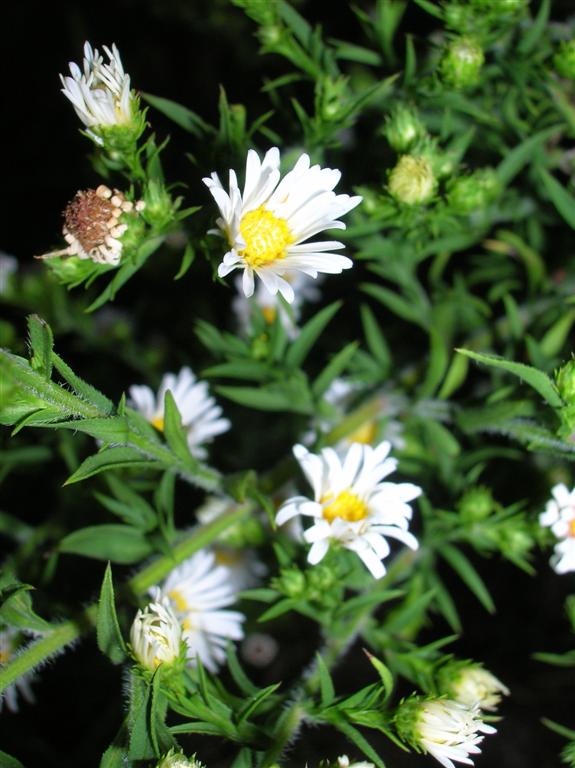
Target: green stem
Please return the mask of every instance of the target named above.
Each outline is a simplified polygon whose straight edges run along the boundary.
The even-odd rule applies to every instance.
[[[268,768],[277,762],[285,748],[294,737],[299,729],[305,716],[305,711],[301,703],[296,701],[283,713],[279,721],[278,726],[274,734],[274,742],[272,747],[267,751],[262,760],[261,768]]]

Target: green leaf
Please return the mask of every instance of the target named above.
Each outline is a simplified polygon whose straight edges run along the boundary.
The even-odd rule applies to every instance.
[[[211,127],[200,118],[196,113],[184,106],[176,102],[166,98],[157,96],[144,92],[140,92],[145,101],[149,103],[152,107],[167,117],[186,131],[197,137],[201,137],[208,133],[212,132]]]
[[[177,273],[174,278],[174,280],[178,280],[182,278],[187,272],[191,266],[195,258],[195,253],[194,249],[190,243],[187,243],[182,259],[180,267]]]
[[[575,309],[571,309],[563,312],[559,319],[551,326],[540,341],[540,350],[547,358],[552,358],[560,354],[569,337],[572,327],[575,322]]]
[[[128,526],[116,524],[107,524],[96,526],[90,526],[73,532],[65,537],[59,544],[59,551],[122,564],[131,564],[139,562],[151,554],[152,549],[144,534],[140,531]]]
[[[575,228],[575,197],[569,192],[545,169],[539,168],[537,173],[551,201],[559,213],[571,228]]]
[[[434,597],[438,608],[442,615],[455,633],[459,635],[462,631],[462,624],[454,601],[444,584],[437,574],[431,572],[428,576],[428,585],[434,589]]]
[[[394,688],[394,681],[392,673],[386,665],[379,659],[374,656],[365,650],[365,652],[370,662],[374,667],[378,673],[381,679],[385,693],[383,701],[384,702],[388,700],[393,692]]]
[[[551,5],[551,0],[542,0],[537,16],[533,24],[529,29],[519,44],[518,49],[520,54],[527,55],[533,51],[536,47],[547,26]]]
[[[115,605],[115,600],[111,568],[109,562],[106,567],[104,578],[102,583],[98,605],[96,631],[98,648],[116,665],[125,660],[127,654],[125,645],[119,625]]]
[[[450,544],[445,544],[437,548],[441,555],[457,573],[470,590],[478,599],[488,612],[494,613],[496,609],[492,598],[483,581],[475,569],[464,554],[460,550]]]
[[[423,398],[431,397],[441,382],[443,378],[449,362],[449,357],[444,334],[432,327],[429,329],[430,339],[430,358],[425,378],[418,391],[418,397]]]
[[[366,304],[362,304],[360,308],[360,312],[366,340],[369,350],[382,369],[382,375],[386,373],[389,369],[391,364],[391,356],[388,344],[372,311]]]
[[[99,768],[126,768],[128,757],[128,731],[127,724],[125,721],[120,728],[113,741],[103,755],[100,762]]]
[[[10,626],[25,629],[33,630],[37,632],[45,632],[51,629],[51,625],[37,614],[33,609],[30,591],[34,589],[31,585],[23,584],[19,582],[15,582],[2,587],[2,593],[0,611],[0,619]]]
[[[308,414],[312,412],[313,406],[309,393],[302,386],[301,382],[287,379],[285,382],[272,384],[259,388],[255,387],[223,386],[215,388],[217,393],[241,405],[263,411],[282,411]]]
[[[250,360],[236,360],[212,366],[202,371],[202,375],[208,377],[218,377],[243,379],[262,382],[270,379],[270,371],[267,365],[258,361]]]
[[[540,394],[549,405],[554,408],[559,408],[563,406],[563,402],[555,385],[549,377],[543,372],[524,364],[509,361],[494,355],[479,353],[463,349],[456,349],[457,352],[479,362],[494,368],[502,369],[517,376]]]
[[[0,768],[26,768],[17,758],[13,757],[2,751],[0,751]]]
[[[182,419],[174,398],[172,392],[168,390],[165,394],[164,403],[164,434],[167,442],[174,453],[181,461],[192,469],[196,467],[197,461],[191,454],[188,446],[186,433],[183,426]]]
[[[54,341],[52,332],[50,326],[37,315],[30,315],[27,319],[28,323],[29,339],[32,355],[30,362],[32,368],[42,374],[46,380],[50,380],[52,371],[52,354]]]
[[[82,481],[101,472],[113,469],[118,469],[128,467],[151,468],[157,468],[158,464],[154,461],[145,457],[141,452],[133,448],[123,447],[112,447],[106,449],[95,455],[88,457],[72,475],[66,480],[65,485],[71,484]]]
[[[131,684],[130,710],[129,717],[130,722],[129,757],[134,760],[150,760],[158,756],[151,733],[152,685],[132,673]],[[159,676],[160,666],[154,674],[154,679]]]
[[[358,346],[357,342],[351,342],[344,347],[333,357],[316,378],[312,385],[312,391],[315,397],[321,397],[327,390],[331,384],[349,365],[356,351]]]
[[[380,768],[386,768],[385,764],[364,736],[353,726],[345,720],[338,718],[332,721],[334,727],[347,737],[349,741],[355,745],[366,758]]]
[[[502,187],[508,186],[515,177],[526,165],[531,163],[537,155],[537,151],[542,147],[545,141],[558,131],[558,126],[543,130],[531,136],[505,154],[504,158],[496,169],[497,178]]]
[[[379,285],[365,283],[360,286],[363,291],[370,295],[382,304],[394,314],[407,321],[415,324],[423,328],[427,327],[427,319],[422,308],[412,301],[411,302],[389,289]]]
[[[256,695],[259,691],[258,687],[251,682],[241,666],[236,653],[235,646],[231,643],[229,643],[226,650],[228,668],[234,681],[240,690],[244,695],[251,696]]]
[[[238,724],[248,720],[253,713],[257,711],[266,700],[281,686],[281,682],[272,684],[259,691],[246,702],[237,713],[237,720]]]
[[[317,652],[316,657],[317,668],[320,685],[321,704],[323,708],[329,707],[335,698],[335,691],[332,679],[328,668],[321,654]]]
[[[286,365],[291,368],[300,368],[310,351],[325,328],[341,307],[341,302],[337,301],[324,308],[311,318],[302,328],[299,335],[290,347],[286,355],[285,360]]]

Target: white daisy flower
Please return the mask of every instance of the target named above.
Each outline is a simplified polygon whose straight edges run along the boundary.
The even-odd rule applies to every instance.
[[[495,728],[484,723],[481,718],[478,707],[470,708],[463,704],[449,699],[426,699],[410,698],[401,704],[396,715],[396,723],[401,736],[418,749],[433,756],[445,768],[455,768],[454,761],[472,766],[474,761],[468,757],[482,752],[478,746],[483,740],[484,736],[479,734],[491,734],[496,732]]]
[[[7,290],[10,276],[16,272],[18,267],[18,260],[13,256],[0,251],[0,295],[4,294]]]
[[[225,236],[230,247],[218,269],[219,276],[224,277],[235,269],[243,269],[242,291],[249,297],[254,293],[254,274],[259,277],[267,290],[273,294],[280,292],[289,304],[294,301],[295,291],[286,276],[301,272],[315,279],[319,273],[338,274],[354,265],[351,259],[332,252],[345,246],[337,241],[304,242],[326,229],[345,229],[345,225],[337,219],[361,203],[361,196],[337,195],[332,191],[342,176],[339,171],[310,164],[309,155],[302,154],[291,171],[280,181],[280,155],[278,147],[273,147],[265,155],[262,162],[254,150],[248,151],[244,189],[240,193],[236,173],[231,169],[229,173],[229,192],[225,191],[216,172],[204,180],[220,210],[221,218],[217,219],[218,229],[209,232]]]
[[[381,482],[396,469],[397,461],[388,457],[391,446],[389,442],[384,442],[375,447],[358,443],[352,444],[342,460],[333,448],[324,448],[319,455],[312,454],[303,445],[296,445],[293,450],[294,454],[313,489],[314,501],[300,495],[287,500],[278,511],[275,523],[282,525],[297,515],[315,518],[314,524],[304,532],[304,539],[311,545],[307,561],[315,565],[325,556],[332,541],[357,553],[375,578],[380,578],[387,572],[381,561],[391,552],[386,537],[396,538],[414,550],[419,546],[416,539],[407,529],[413,512],[408,503],[421,495],[421,488],[410,483]]]
[[[351,762],[347,755],[343,755],[337,758],[337,768],[375,768],[374,764],[366,761]]]
[[[130,126],[134,121],[134,115],[137,110],[137,99],[130,90],[130,76],[125,73],[117,47],[114,43],[111,48],[104,45],[103,49],[108,59],[107,64],[97,49],[93,49],[89,42],[85,42],[84,47],[83,72],[73,61],[69,63],[71,76],[60,76],[63,87],[62,91],[72,104],[79,118],[88,129],[118,126]],[[100,145],[103,141],[90,130],[90,134]]]
[[[204,444],[212,441],[214,437],[228,430],[231,425],[228,419],[222,418],[222,408],[216,404],[215,399],[209,395],[208,382],[198,381],[189,367],[183,367],[178,374],[168,373],[162,379],[157,395],[146,385],[134,385],[129,388],[130,405],[139,412],[158,430],[163,431],[164,425],[164,402],[166,391],[170,391],[181,415],[184,428],[187,434],[187,441],[191,453],[198,458],[204,458],[207,454]]]
[[[35,703],[34,695],[30,684],[36,676],[34,672],[27,672],[6,688],[0,696],[0,711],[1,713],[4,703],[10,712],[17,712],[19,708],[18,701],[20,697],[28,703]],[[21,641],[22,633],[13,627],[0,630],[0,668],[11,661],[16,657],[21,646]]]
[[[182,629],[178,620],[169,605],[162,601],[158,600],[149,604],[143,609],[138,610],[130,631],[130,641],[134,655],[139,663],[147,669],[154,670],[162,663],[170,664],[179,657],[182,639]]]
[[[498,678],[479,664],[470,664],[460,667],[458,674],[455,674],[449,690],[451,698],[469,707],[477,705],[480,709],[488,711],[496,711],[503,695],[509,695],[510,691]]]
[[[242,332],[247,335],[251,328],[251,320],[254,310],[259,311],[268,325],[273,325],[275,318],[278,317],[289,339],[295,339],[299,333],[297,322],[300,316],[302,304],[307,301],[312,302],[317,301],[320,297],[320,293],[315,283],[303,273],[296,272],[284,275],[284,279],[289,282],[294,290],[294,300],[289,311],[282,302],[278,294],[271,294],[262,282],[258,282],[252,297],[244,296],[242,288],[242,278],[238,277],[235,282],[238,293],[233,301],[232,306]]]
[[[237,600],[237,590],[230,570],[224,566],[217,565],[215,554],[205,550],[201,550],[170,572],[161,588],[153,588],[152,593],[156,600],[167,600],[183,626],[183,637],[187,644],[187,655],[192,665],[199,656],[203,666],[214,673],[226,658],[225,648],[229,640],[241,640],[244,636],[242,624],[245,618],[239,611],[221,610]]]
[[[569,491],[565,485],[561,483],[554,486],[551,491],[553,499],[548,500],[545,511],[539,517],[540,524],[545,527],[550,527],[552,532],[559,540],[554,549],[554,554],[550,561],[554,570],[559,574],[575,571],[575,489]]]

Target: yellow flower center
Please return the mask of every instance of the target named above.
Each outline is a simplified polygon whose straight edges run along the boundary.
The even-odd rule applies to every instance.
[[[375,439],[377,431],[377,425],[375,421],[367,421],[347,438],[348,442],[354,442],[371,445]]]
[[[151,421],[152,426],[153,426],[158,430],[162,432],[164,431],[164,419],[163,415],[156,415]]]
[[[215,561],[217,565],[232,566],[240,564],[242,559],[241,553],[237,550],[225,549],[215,549]]]
[[[177,590],[173,590],[168,593],[168,597],[172,600],[176,607],[177,611],[181,612],[185,612],[189,611],[189,607],[185,599],[181,593]]]
[[[240,223],[240,232],[247,246],[240,254],[251,268],[264,266],[285,257],[287,248],[294,240],[286,220],[275,216],[262,206],[245,214]]]
[[[5,664],[10,660],[11,656],[11,655],[8,649],[4,650],[5,649],[0,649],[0,665],[4,665]]]
[[[570,537],[571,537],[575,538],[575,517],[569,522],[568,535]]]
[[[339,494],[334,499],[332,494],[327,495],[320,500],[323,505],[323,516],[329,523],[338,517],[350,522],[356,522],[367,517],[368,511],[366,504],[356,495],[347,490]]]
[[[262,307],[262,314],[266,323],[271,326],[274,323],[277,313],[276,309],[272,307]]]

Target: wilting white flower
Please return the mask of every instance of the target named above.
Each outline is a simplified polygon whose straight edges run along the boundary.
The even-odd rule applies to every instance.
[[[345,246],[339,241],[304,242],[326,229],[345,229],[345,225],[337,219],[359,204],[362,198],[358,196],[337,195],[332,191],[342,177],[340,171],[310,164],[309,155],[302,154],[291,171],[280,181],[280,155],[278,147],[273,147],[265,155],[262,162],[254,150],[248,151],[244,189],[240,193],[236,173],[231,169],[229,173],[229,192],[225,191],[216,172],[204,180],[220,210],[221,216],[216,222],[219,229],[209,232],[224,235],[229,247],[217,272],[221,278],[236,269],[243,269],[243,291],[248,297],[254,294],[254,275],[258,276],[268,291],[273,294],[280,292],[289,304],[294,301],[294,289],[286,276],[301,272],[315,279],[319,272],[337,274],[353,265],[351,259],[332,252]]]
[[[149,604],[143,609],[138,610],[130,631],[130,640],[133,652],[139,663],[147,669],[154,670],[162,663],[170,664],[179,657],[182,638],[182,629],[178,620],[169,605],[158,600]]]
[[[510,691],[499,679],[479,664],[459,661],[454,661],[448,663],[440,672],[442,692],[447,693],[450,698],[469,707],[477,706],[481,709],[487,711],[495,711],[500,702],[503,695],[509,695]]]
[[[104,45],[103,49],[108,59],[107,64],[97,49],[93,49],[89,42],[85,42],[84,47],[83,72],[73,61],[69,63],[71,76],[60,76],[63,87],[62,91],[72,104],[78,116],[87,128],[97,128],[117,126],[129,126],[134,121],[134,113],[137,109],[137,99],[130,91],[130,76],[125,73],[117,47],[113,44],[111,49]],[[100,138],[90,131],[95,140],[102,143]]]
[[[396,715],[396,725],[401,736],[416,748],[431,755],[446,768],[455,768],[454,762],[458,762],[473,765],[473,761],[469,758],[470,754],[479,754],[481,751],[477,745],[483,741],[484,736],[479,734],[491,734],[496,732],[495,728],[486,724],[482,721],[478,707],[471,708],[450,699],[425,699],[411,698],[401,704]]]
[[[239,611],[221,610],[237,600],[237,590],[230,570],[224,566],[217,565],[214,553],[206,550],[201,550],[171,571],[161,588],[153,588],[152,593],[156,600],[167,600],[181,623],[183,630],[183,637],[187,644],[187,656],[191,663],[195,663],[197,656],[208,670],[215,672],[217,668],[226,658],[225,649],[229,640],[239,640],[243,638],[242,623],[245,617]]]
[[[162,379],[157,395],[147,385],[134,385],[129,388],[130,405],[160,431],[164,430],[164,401],[166,392],[170,391],[181,415],[183,426],[186,432],[188,445],[191,453],[199,458],[204,458],[207,454],[204,444],[212,441],[214,437],[228,430],[231,425],[228,419],[221,418],[222,409],[209,394],[207,382],[198,381],[189,367],[183,367],[178,374],[168,373]]]
[[[315,518],[314,524],[304,532],[304,539],[312,545],[308,554],[308,562],[315,565],[325,556],[331,542],[337,542],[344,547],[356,552],[375,578],[380,578],[387,572],[381,560],[391,552],[386,537],[396,538],[414,550],[419,546],[416,539],[407,529],[413,512],[408,503],[421,495],[421,488],[410,483],[381,482],[396,469],[397,461],[388,457],[391,446],[389,442],[383,442],[375,448],[359,443],[352,444],[343,460],[332,448],[324,448],[319,455],[312,454],[303,445],[295,445],[293,452],[314,491],[314,501],[300,495],[287,500],[278,511],[276,522],[280,526],[298,514]]]
[[[18,266],[18,262],[15,257],[0,251],[0,295],[6,292],[8,285],[8,281],[10,276],[17,271]]]
[[[575,489],[569,491],[565,485],[561,483],[554,486],[551,491],[553,499],[548,500],[545,511],[539,517],[539,521],[542,526],[549,527],[559,541],[555,546],[553,555],[550,562],[555,571],[560,574],[575,571]]]
[[[196,760],[195,756],[189,759],[182,753],[172,748],[167,754],[163,756],[157,764],[157,768],[205,768],[202,763]]]
[[[122,237],[127,231],[136,214],[144,209],[144,201],[134,203],[128,200],[121,191],[101,185],[96,188],[77,192],[74,198],[67,206],[64,212],[63,236],[69,246],[37,257],[47,259],[62,256],[75,256],[81,259],[90,259],[96,263],[116,265],[120,262],[123,249]]]
[[[14,712],[18,712],[18,698],[21,697],[28,703],[35,703],[34,695],[30,684],[36,676],[35,673],[30,671],[22,675],[13,683],[6,688],[0,696],[0,713],[5,703],[8,710]],[[21,645],[20,641],[21,633],[18,629],[11,628],[0,630],[0,669],[15,658]]]
[[[242,291],[242,277],[235,280],[238,293],[234,299],[232,306],[241,330],[246,333],[250,330],[252,313],[256,310],[260,312],[267,324],[271,326],[277,316],[290,339],[297,337],[299,330],[297,325],[301,312],[302,304],[307,301],[311,302],[319,300],[320,293],[316,285],[311,278],[299,272],[284,275],[284,279],[291,284],[294,291],[294,299],[289,309],[283,304],[278,293],[272,295],[262,282],[258,282],[252,297],[247,297]]]

